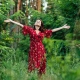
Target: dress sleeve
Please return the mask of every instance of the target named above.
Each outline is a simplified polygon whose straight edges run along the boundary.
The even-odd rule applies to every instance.
[[[31,34],[31,32],[33,29],[29,26],[24,25],[22,29],[22,32],[24,35]]]
[[[44,35],[45,33],[45,37],[50,38],[52,35],[52,30],[48,30],[50,29],[46,30],[45,29]]]

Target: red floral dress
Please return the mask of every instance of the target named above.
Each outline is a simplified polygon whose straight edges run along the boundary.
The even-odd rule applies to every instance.
[[[40,74],[45,73],[46,63],[46,58],[45,53],[46,55],[44,46],[42,42],[42,41],[44,37],[50,37],[52,33],[52,30],[45,30],[44,33],[40,32],[37,34],[35,30],[32,28],[28,26],[24,26],[22,29],[22,32],[24,35],[29,34],[30,38],[30,46],[29,55],[29,59],[28,64],[29,62],[28,69],[30,72],[35,69],[39,69],[38,70]]]

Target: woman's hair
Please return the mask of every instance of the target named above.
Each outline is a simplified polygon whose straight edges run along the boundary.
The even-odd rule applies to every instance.
[[[40,20],[41,21],[41,25],[39,29],[42,33],[43,32],[45,31],[44,26],[42,21]],[[35,29],[35,24],[34,26],[34,31]]]

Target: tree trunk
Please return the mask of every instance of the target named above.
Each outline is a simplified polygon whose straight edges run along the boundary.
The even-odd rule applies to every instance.
[[[22,4],[21,0],[18,0],[17,9],[17,11],[21,9],[21,2]]]
[[[37,0],[37,9],[40,13],[41,11],[41,0]]]

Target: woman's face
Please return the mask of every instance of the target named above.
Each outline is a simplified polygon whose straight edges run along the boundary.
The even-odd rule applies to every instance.
[[[39,30],[39,29],[41,26],[41,20],[36,20],[35,24],[33,25],[35,25],[35,29]]]

